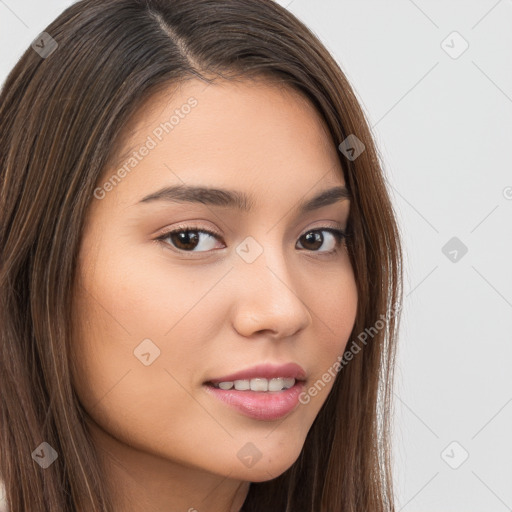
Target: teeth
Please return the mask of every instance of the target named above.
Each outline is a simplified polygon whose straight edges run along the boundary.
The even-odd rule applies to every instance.
[[[250,388],[250,381],[248,380],[235,380],[234,382],[234,386],[236,390],[249,390]]]
[[[283,384],[286,389],[290,388],[295,385],[295,379],[293,378],[284,378],[283,380]]]
[[[225,390],[233,389],[233,386],[235,390],[243,391],[247,390],[263,392],[270,391],[280,391],[291,388],[295,383],[295,378],[274,378],[270,379],[262,378],[254,378],[252,379],[236,380],[233,382],[229,381],[217,383],[213,386]]]
[[[268,380],[264,378],[252,378],[250,382],[250,387],[252,391],[268,391]]]
[[[281,391],[283,388],[283,378],[272,378],[268,383],[268,391]]]

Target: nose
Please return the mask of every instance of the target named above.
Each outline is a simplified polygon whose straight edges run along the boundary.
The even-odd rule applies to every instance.
[[[242,260],[237,261],[233,278],[240,283],[237,287],[238,292],[233,299],[233,326],[240,335],[249,337],[259,334],[267,334],[276,339],[286,338],[294,335],[308,326],[313,320],[308,306],[301,296],[301,290],[289,267],[282,252],[265,247],[263,252],[253,263],[248,263]]]

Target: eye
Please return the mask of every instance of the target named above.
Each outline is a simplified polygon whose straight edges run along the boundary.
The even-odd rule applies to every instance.
[[[189,252],[205,252],[212,248],[212,240],[220,238],[220,235],[211,231],[197,228],[193,226],[180,225],[177,229],[165,233],[156,239],[165,243],[168,238],[171,242],[171,246],[180,251]],[[207,239],[206,247],[202,246],[204,250],[195,251],[194,249],[200,245],[202,240]],[[202,237],[198,234],[207,235]]]
[[[339,229],[323,227],[323,228],[312,229],[303,234],[299,239],[304,239],[307,245],[311,244],[315,247],[313,249],[305,248],[316,252],[320,252],[326,254],[332,254],[336,253],[343,240],[346,236],[345,232]],[[328,233],[327,242],[328,240],[327,247],[328,246],[327,250],[321,251],[317,251],[318,247],[324,245],[326,238],[320,233]]]
[[[181,252],[208,252],[214,248],[215,242],[221,239],[221,235],[215,232],[189,225],[180,225],[178,228],[167,232],[155,239],[171,247],[171,249]],[[347,236],[343,230],[327,227],[322,227],[309,230],[302,235],[299,240],[303,239],[306,247],[301,243],[304,249],[314,252],[319,252],[325,254],[333,254],[337,252],[343,240]],[[318,251],[318,249],[327,244],[327,250]],[[201,246],[203,242],[202,250],[196,250],[196,248]],[[325,237],[320,233],[328,233],[329,236]]]

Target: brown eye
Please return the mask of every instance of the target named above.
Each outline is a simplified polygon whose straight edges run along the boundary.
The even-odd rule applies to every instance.
[[[299,240],[304,239],[301,243],[307,245],[303,248],[316,252],[320,252],[328,254],[336,252],[339,245],[345,237],[345,233],[340,230],[332,228],[322,228],[311,230],[305,233]],[[334,239],[334,244],[332,241],[326,245],[330,246],[324,251],[317,251],[324,244],[326,240],[329,241],[329,237]],[[326,238],[320,233],[328,232],[330,236]]]
[[[179,229],[173,230],[166,233],[156,239],[169,244],[170,245],[179,251],[190,252],[207,252],[216,244],[206,242],[206,249],[198,251],[195,250],[200,244],[204,240],[219,240],[219,235],[213,232],[207,230],[194,228],[194,227],[181,226]],[[170,243],[165,241],[170,239]]]

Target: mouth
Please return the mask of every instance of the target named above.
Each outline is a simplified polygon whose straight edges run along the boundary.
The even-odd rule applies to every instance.
[[[243,370],[216,378],[210,379],[203,383],[204,390],[211,396],[227,405],[231,408],[253,419],[265,421],[272,421],[285,417],[297,408],[299,401],[299,397],[305,386],[306,372],[300,365],[291,362],[284,364],[276,364],[262,363]]]
[[[203,388],[209,395],[230,408],[254,420],[265,421],[273,421],[280,420],[288,416],[299,407],[299,398],[305,387],[305,380],[292,379],[286,383],[288,387],[278,381],[274,383],[268,382],[272,389],[281,387],[281,390],[269,390],[266,382],[260,382],[268,379],[250,379],[248,390],[246,380],[215,384],[211,382],[203,383]],[[229,389],[223,389],[220,385],[226,386],[230,385]],[[267,390],[256,390],[266,386]]]

